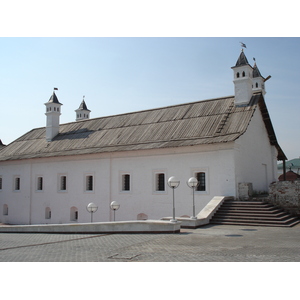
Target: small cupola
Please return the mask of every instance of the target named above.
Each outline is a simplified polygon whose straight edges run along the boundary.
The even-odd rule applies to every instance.
[[[48,141],[52,141],[52,140],[59,132],[59,120],[61,113],[61,107],[62,103],[59,102],[57,97],[54,91],[58,89],[56,87],[54,90],[52,95],[47,103],[45,103],[46,108],[46,112],[45,115],[47,116],[46,125],[46,140]]]
[[[86,97],[84,96],[83,95],[83,99],[78,109],[76,111],[75,109],[76,115],[76,121],[88,119],[90,118],[90,112],[92,112],[88,109],[84,99]]]
[[[267,94],[266,93],[265,89],[265,85],[264,83],[266,80],[261,74],[255,62],[253,68],[253,76],[252,74],[253,80],[253,92],[262,92],[263,95]]]
[[[235,104],[238,105],[247,105],[249,102],[251,98],[253,93],[252,90],[252,86],[253,82],[252,79],[253,73],[253,69],[251,65],[249,64],[247,59],[244,53],[243,48],[237,61],[235,66],[233,67],[232,68],[234,72],[234,78],[233,83],[234,81],[235,95]]]

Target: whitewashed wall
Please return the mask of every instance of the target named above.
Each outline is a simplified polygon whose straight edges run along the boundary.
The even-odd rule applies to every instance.
[[[206,172],[206,182],[207,190],[203,192],[197,192],[195,196],[196,208],[196,214],[204,207],[213,196],[218,195],[235,196],[234,156],[233,143],[216,145],[199,146],[171,149],[149,150],[97,155],[27,160],[16,162],[1,162],[0,173],[3,179],[3,187],[0,193],[0,221],[15,224],[62,223],[71,223],[77,221],[70,221],[70,207],[78,207],[78,222],[90,222],[90,215],[86,210],[86,205],[92,201],[100,207],[94,215],[94,221],[112,221],[113,215],[109,207],[111,201],[116,200],[122,205],[116,213],[116,220],[135,220],[140,212],[147,215],[149,219],[157,219],[172,215],[172,192],[166,184],[166,192],[156,192],[154,186],[156,172],[166,173],[166,181],[171,176],[176,176],[181,182],[179,187],[175,190],[176,216],[192,215],[192,192],[185,183],[196,172]],[[131,189],[128,193],[121,191],[121,177],[124,172],[131,175]],[[85,175],[94,175],[94,191],[85,193]],[[67,191],[63,192],[59,191],[59,175],[67,175]],[[21,190],[17,192],[13,191],[13,178],[16,174],[21,177]],[[43,176],[43,191],[36,191],[37,176]],[[51,219],[45,219],[45,207],[51,207]],[[9,211],[8,216],[2,216],[3,204],[7,204]]]
[[[271,146],[262,116],[260,111],[256,110],[245,134],[243,135],[236,141],[235,152],[236,180],[237,184],[241,182],[251,182],[253,185],[253,190],[257,192],[262,191],[268,191],[269,183],[276,181],[277,169],[277,151],[275,146]]]

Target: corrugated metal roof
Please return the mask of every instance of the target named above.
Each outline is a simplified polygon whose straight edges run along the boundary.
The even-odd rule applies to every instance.
[[[98,118],[79,121],[60,125],[59,133],[51,142],[47,142],[45,136],[46,132],[45,127],[33,129],[4,148],[0,153],[0,161],[9,160],[48,157],[122,151],[165,148],[217,143],[231,142],[235,140],[245,132],[253,115],[258,103],[263,102],[259,107],[266,110],[263,98],[259,93],[252,97],[249,106],[238,107],[234,105],[234,97],[227,97],[172,106],[124,114]],[[267,120],[266,126],[271,133],[273,139],[271,122]]]

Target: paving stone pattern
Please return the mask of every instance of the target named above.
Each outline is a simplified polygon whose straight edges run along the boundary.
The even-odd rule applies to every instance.
[[[180,234],[60,234],[18,234],[0,233],[0,262],[7,262],[249,262],[300,262],[300,224],[290,228],[247,226],[215,225],[209,225],[196,229],[182,229]]]

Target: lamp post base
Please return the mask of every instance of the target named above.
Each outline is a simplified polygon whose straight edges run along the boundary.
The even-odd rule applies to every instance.
[[[190,219],[196,220],[197,218],[198,217],[191,216]]]
[[[170,222],[175,223],[177,223],[177,220],[175,219],[171,219]]]

